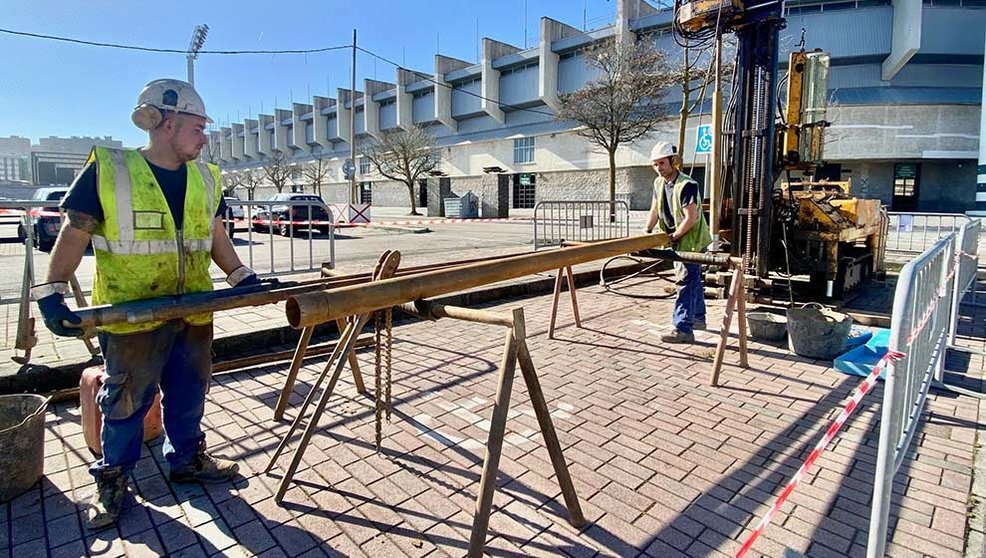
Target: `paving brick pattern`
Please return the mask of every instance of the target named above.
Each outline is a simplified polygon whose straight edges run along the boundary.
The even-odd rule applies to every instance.
[[[47,424],[45,475],[39,487],[0,508],[0,553],[21,556],[461,556],[466,552],[503,342],[503,329],[445,320],[399,327],[394,333],[394,420],[383,425],[383,450],[374,450],[373,400],[355,393],[348,371],[342,378],[281,507],[272,500],[291,452],[269,476],[262,472],[288,424],[272,422],[272,411],[287,365],[274,365],[218,376],[210,392],[205,419],[211,450],[240,461],[243,477],[232,484],[191,488],[168,484],[160,439],[149,443],[137,468],[125,515],[116,527],[93,534],[82,529],[79,505],[94,491],[76,403],[54,405]],[[777,347],[752,342],[749,370],[736,368],[736,352],[728,353],[719,389],[707,386],[714,336],[707,332],[696,346],[670,346],[659,343],[670,309],[670,301],[629,299],[590,288],[579,291],[584,329],[574,329],[564,307],[555,341],[545,338],[551,297],[506,301],[493,310],[525,306],[531,350],[588,524],[581,531],[571,526],[523,381],[515,381],[487,548],[492,556],[731,556],[806,456],[859,381]],[[890,556],[962,556],[979,405],[974,399],[933,390],[911,449],[895,484]],[[758,555],[781,556],[789,549],[808,556],[864,556],[883,386],[871,393],[753,548]],[[293,415],[325,361],[312,359],[301,372],[289,416]],[[372,386],[372,352],[360,353],[368,386]],[[722,303],[712,303],[710,320],[721,315]],[[971,359],[969,370],[982,370],[982,360]]]

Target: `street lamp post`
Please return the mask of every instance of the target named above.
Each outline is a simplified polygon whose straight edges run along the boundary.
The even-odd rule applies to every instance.
[[[208,25],[204,24],[195,26],[189,45],[187,57],[187,82],[194,87],[194,62],[206,39],[209,29]]]

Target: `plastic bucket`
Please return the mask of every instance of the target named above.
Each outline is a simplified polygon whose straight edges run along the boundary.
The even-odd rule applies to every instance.
[[[0,396],[0,472],[0,502],[7,502],[27,491],[39,480],[43,472],[44,456],[44,435],[45,413],[49,399],[40,395],[26,394]]]
[[[787,319],[783,316],[767,312],[751,312],[746,315],[750,333],[753,338],[767,340],[776,341],[784,338],[787,332]]]
[[[846,314],[830,310],[819,305],[812,307],[806,306],[799,309],[791,309],[787,310],[788,341],[790,350],[799,355],[810,358],[826,360],[834,359],[843,352],[852,326],[852,318]]]

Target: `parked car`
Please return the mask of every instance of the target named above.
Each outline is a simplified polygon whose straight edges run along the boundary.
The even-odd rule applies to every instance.
[[[236,225],[236,221],[244,220],[245,214],[243,206],[237,205],[240,201],[239,198],[232,196],[224,196],[227,206],[226,216],[224,216],[224,220],[229,238],[233,239]]]
[[[324,206],[323,200],[318,195],[295,193],[280,193],[265,201],[276,202],[297,202],[295,205],[281,205],[274,203],[270,208],[263,206],[258,207],[253,219],[253,230],[260,232],[266,232],[273,229],[281,235],[288,236],[294,231],[313,229],[323,234],[328,234],[331,220],[328,212]],[[311,205],[303,205],[298,202],[311,202]]]
[[[54,202],[52,206],[48,206],[41,208],[32,208],[30,211],[34,218],[33,234],[34,246],[40,250],[47,252],[51,250],[59,233],[61,226],[61,216],[59,211],[58,204],[67,192],[68,187],[44,187],[35,191],[31,201],[49,201]],[[27,236],[27,231],[23,220],[19,223],[17,232],[19,241],[23,243]]]

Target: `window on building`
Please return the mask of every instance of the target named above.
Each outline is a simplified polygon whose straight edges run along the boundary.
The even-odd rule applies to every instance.
[[[514,163],[517,164],[534,163],[535,137],[527,137],[525,138],[518,138],[514,140]]]
[[[370,161],[367,157],[359,157],[359,173],[362,175],[366,175],[370,174],[371,170],[371,166]]]
[[[359,182],[359,196],[361,204],[372,204],[372,182]]]

